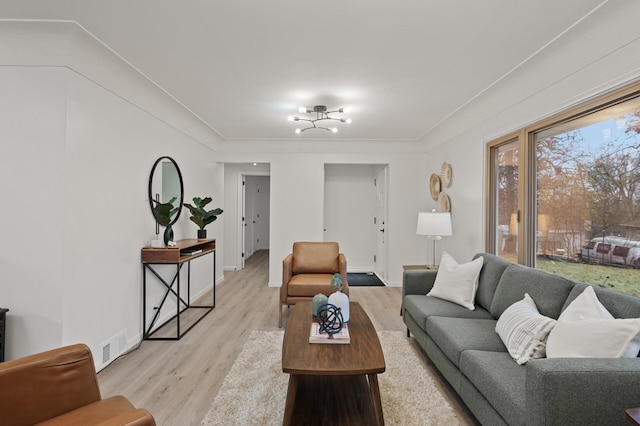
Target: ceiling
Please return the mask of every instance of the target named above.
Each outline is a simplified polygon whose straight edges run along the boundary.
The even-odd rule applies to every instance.
[[[227,140],[266,139],[418,140],[492,85],[533,58],[543,48],[603,2],[599,0],[414,0],[392,1],[366,0],[225,0],[1,0],[0,19],[72,20],[78,23],[181,103]],[[298,135],[294,131],[298,124],[286,120],[288,116],[297,115],[298,106],[326,105],[330,109],[349,107],[353,124],[337,124],[339,132],[334,134],[321,130],[311,130]]]

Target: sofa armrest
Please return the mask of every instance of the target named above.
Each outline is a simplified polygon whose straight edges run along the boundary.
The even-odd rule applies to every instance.
[[[9,424],[34,424],[57,416],[101,399],[93,358],[88,347],[83,344],[76,344],[9,361],[0,364],[0,417]]]
[[[435,281],[437,270],[405,270],[403,273],[403,287],[402,296],[413,294],[426,295],[431,289]]]
[[[119,415],[106,421],[100,423],[96,426],[155,426],[156,424],[154,419],[150,413],[144,409],[140,408]]]
[[[609,424],[627,424],[625,409],[632,407],[640,406],[640,358],[605,359],[583,358],[550,358],[532,360],[527,363],[526,386],[526,397],[527,405],[526,412],[527,424],[548,426],[573,424],[592,425]]]
[[[288,284],[292,277],[292,271],[293,255],[292,253],[288,255],[283,259],[282,268],[282,284],[280,290],[280,303],[286,303],[288,295]]]

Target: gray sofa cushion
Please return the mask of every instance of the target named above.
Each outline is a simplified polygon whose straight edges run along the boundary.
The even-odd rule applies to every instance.
[[[441,317],[428,317],[426,325],[426,329],[427,333],[454,365],[459,366],[460,356],[462,352],[471,349],[500,352],[506,352],[507,350],[499,336],[495,331],[495,327],[497,320],[491,319],[468,319]]]
[[[491,314],[497,318],[512,304],[523,299],[525,293],[529,294],[536,304],[541,314],[556,319],[560,314],[565,301],[576,282],[566,278],[543,271],[516,265],[510,265],[505,270],[498,284],[490,310]]]
[[[640,298],[629,295],[607,290],[598,286],[593,286],[594,290],[599,301],[615,318],[640,318]],[[577,283],[570,293],[562,309],[563,312],[571,302],[584,291],[588,284],[581,283]]]
[[[485,309],[490,310],[491,304],[500,278],[505,270],[511,263],[493,254],[479,253],[472,258],[475,259],[480,256],[483,256],[483,266],[480,272],[478,284],[478,289],[476,295],[476,303]]]
[[[522,425],[526,423],[525,417],[526,409],[526,366],[521,366],[514,362],[507,352],[496,352],[469,350],[461,353],[460,369],[467,378],[482,394],[491,405],[496,409],[509,425]]]
[[[463,318],[476,318],[493,319],[490,313],[482,308],[478,307],[472,311],[454,303],[434,297],[423,295],[408,295],[404,297],[403,306],[411,315],[418,325],[424,329],[426,325],[426,321],[429,316],[439,316]]]

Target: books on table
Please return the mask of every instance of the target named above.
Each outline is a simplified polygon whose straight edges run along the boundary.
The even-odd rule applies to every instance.
[[[320,326],[317,322],[311,323],[311,329],[309,339],[309,343],[337,344],[350,344],[350,336],[348,327],[348,323],[344,324],[340,332],[335,334],[329,334],[325,332],[321,333],[320,330]]]
[[[179,253],[182,255],[194,255],[200,253],[202,253],[202,249],[184,249]]]

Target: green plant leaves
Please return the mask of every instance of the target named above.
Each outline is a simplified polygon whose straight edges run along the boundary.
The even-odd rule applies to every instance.
[[[222,214],[224,210],[217,208],[208,211],[203,208],[212,201],[211,197],[202,198],[198,197],[193,197],[193,205],[185,202],[184,205],[191,212],[190,220],[193,222],[202,230],[208,225],[216,220],[218,215]]]
[[[330,284],[331,282],[331,285],[336,287],[338,289],[337,290],[341,291],[343,286],[342,285],[342,278],[340,273],[335,273],[332,278]]]

